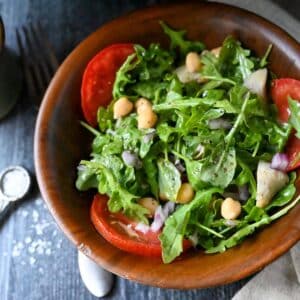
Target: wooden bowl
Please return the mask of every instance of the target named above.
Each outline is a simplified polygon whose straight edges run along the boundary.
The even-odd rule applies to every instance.
[[[35,136],[35,161],[37,177],[42,195],[55,219],[68,238],[82,251],[106,269],[122,277],[145,284],[159,287],[184,289],[201,288],[225,284],[240,279],[258,271],[281,255],[300,239],[300,205],[296,207],[285,216],[271,225],[253,235],[240,245],[229,250],[222,254],[206,255],[200,251],[191,251],[175,262],[165,265],[158,259],[153,259],[132,255],[117,249],[103,239],[95,230],[90,220],[89,211],[92,195],[75,190],[76,167],[81,159],[87,158],[90,150],[90,135],[78,124],[83,118],[80,106],[80,88],[83,71],[90,59],[102,48],[113,43],[129,42],[147,45],[152,42],[159,42],[166,46],[168,40],[162,32],[157,20],[163,20],[175,28],[186,29],[190,38],[203,40],[208,48],[219,46],[226,36],[230,34],[238,38],[248,48],[252,49],[258,55],[262,56],[270,43],[274,45],[270,60],[270,69],[281,78],[287,76],[300,79],[300,45],[281,29],[264,19],[244,10],[226,5],[214,3],[191,2],[151,7],[130,13],[103,26],[80,44],[68,57],[60,67],[49,87],[41,107],[37,122]]]

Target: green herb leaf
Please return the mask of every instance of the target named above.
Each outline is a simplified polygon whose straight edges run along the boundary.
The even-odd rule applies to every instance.
[[[179,172],[175,166],[170,162],[168,160],[160,159],[157,164],[158,166],[158,174],[159,188],[159,192],[164,195],[167,199],[172,201],[176,201],[178,192],[181,185],[181,176]]]
[[[251,74],[254,67],[254,63],[250,58],[250,51],[241,47],[239,42],[232,37],[227,37],[223,43],[220,55],[218,62],[218,66],[219,70],[223,77],[232,79],[237,82],[241,83]]]
[[[170,38],[171,44],[171,49],[176,49],[178,48],[182,56],[184,56],[189,52],[194,51],[200,53],[203,49],[204,51],[205,46],[202,42],[196,41],[190,41],[185,39],[185,37],[186,31],[184,30],[176,31],[167,26],[164,22],[161,21],[160,24],[162,27],[166,35]]]
[[[216,188],[212,188],[207,190],[197,192],[197,193],[193,201],[186,205],[182,205],[166,220],[164,228],[159,238],[161,242],[162,246],[162,256],[164,263],[168,263],[174,260],[183,251],[182,244],[188,222],[189,224],[190,217],[194,210],[198,209],[199,210],[204,207],[209,203],[212,198],[213,194],[222,192],[222,190]]]
[[[148,220],[146,216],[148,214],[148,210],[134,202],[140,197],[132,194],[122,187],[118,181],[115,177],[113,173],[108,167],[104,165],[99,162],[93,161],[82,161],[81,163],[85,166],[92,172],[98,175],[100,178],[98,186],[99,193],[106,194],[110,197],[108,203],[108,207],[111,212],[116,212],[121,211],[129,217],[148,224]]]
[[[289,96],[288,100],[290,115],[289,122],[297,132],[296,135],[299,139],[300,137],[300,105],[299,101],[291,99]]]

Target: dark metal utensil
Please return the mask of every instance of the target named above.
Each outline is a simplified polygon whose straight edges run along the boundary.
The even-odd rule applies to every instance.
[[[22,64],[28,95],[35,106],[38,109],[43,98],[45,92],[54,74],[58,67],[58,61],[51,46],[44,33],[39,23],[35,25],[31,24],[27,27],[24,26],[20,29],[16,30],[17,41],[21,56]]]
[[[18,99],[21,88],[21,81],[22,83],[21,72],[19,66],[17,62],[17,58],[15,54],[12,50],[5,47],[5,34],[4,25],[0,16],[0,119],[6,116],[12,109],[15,105]]]

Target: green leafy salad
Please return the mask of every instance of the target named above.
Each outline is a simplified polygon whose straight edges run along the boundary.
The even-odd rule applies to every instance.
[[[164,263],[170,263],[184,251],[184,240],[209,253],[219,253],[238,244],[260,227],[264,226],[286,214],[300,199],[294,199],[296,172],[286,172],[285,146],[290,135],[299,122],[300,107],[293,99],[288,100],[292,109],[290,121],[285,123],[277,122],[277,109],[268,98],[267,87],[269,81],[274,75],[266,69],[271,46],[262,58],[257,57],[232,36],[228,36],[218,48],[207,50],[202,42],[186,40],[185,31],[176,31],[161,22],[162,29],[170,40],[170,46],[167,50],[155,42],[148,47],[134,45],[134,53],[129,55],[116,74],[112,90],[112,100],[107,107],[99,107],[97,115],[98,128],[82,123],[94,136],[90,160],[82,160],[78,168],[77,189],[81,191],[96,188],[98,192],[109,196],[108,209],[111,213],[120,212],[135,221],[133,230],[142,236],[150,231],[158,233]]]

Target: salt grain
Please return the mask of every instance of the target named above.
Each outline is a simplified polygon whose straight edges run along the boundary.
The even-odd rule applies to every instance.
[[[39,206],[44,202],[40,199],[38,199],[34,202]]]
[[[29,257],[31,258],[29,259],[30,265],[34,265],[36,261],[37,260],[33,257]]]
[[[32,241],[31,237],[26,237],[25,242],[27,244],[31,243]]]
[[[28,248],[28,252],[32,254],[35,252],[35,248],[31,246]]]
[[[13,240],[11,255],[12,257],[17,259],[19,257],[18,263],[25,266],[27,264],[31,266],[36,265],[39,267],[37,264],[39,257],[45,255],[49,256],[53,254],[53,247],[60,249],[62,240],[54,237],[58,235],[58,231],[55,223],[52,221],[41,219],[41,215],[39,213],[40,208],[38,209],[33,209],[32,211],[26,210],[22,210],[18,213],[25,218],[25,217],[30,216],[31,222],[30,231],[32,235],[27,235],[23,241]],[[35,205],[42,207],[45,203],[40,199],[35,200]],[[44,274],[44,268],[38,268],[38,272],[41,274]],[[3,252],[3,256],[8,256],[8,253]],[[49,234],[53,242],[48,240]],[[46,237],[45,233],[47,233],[47,239],[43,237]],[[25,256],[27,260],[24,260]],[[21,262],[21,257],[23,260]]]
[[[33,221],[36,222],[37,222],[39,218],[39,214],[38,213],[36,210],[33,210],[32,215]]]
[[[22,215],[23,217],[27,217],[29,213],[27,212],[29,211],[24,210],[26,211],[22,211]]]

